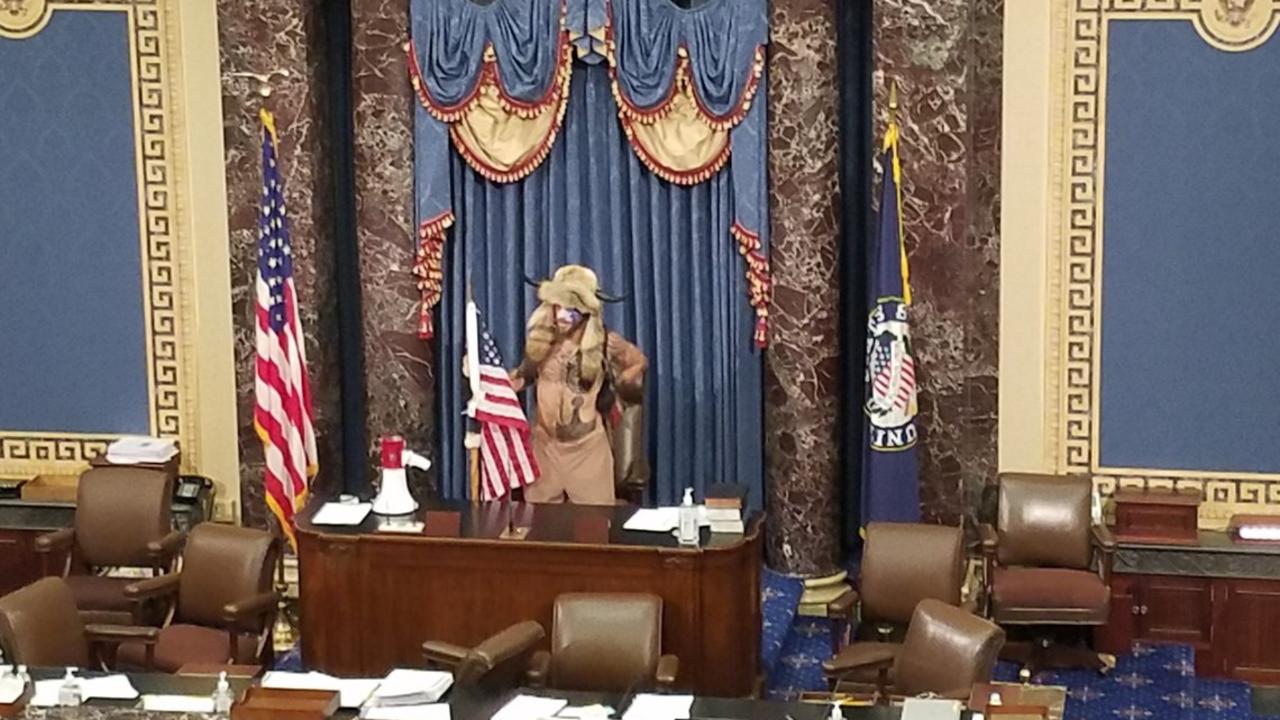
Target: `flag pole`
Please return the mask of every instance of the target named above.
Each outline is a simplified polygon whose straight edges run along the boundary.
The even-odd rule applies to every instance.
[[[471,396],[468,401],[467,414],[470,419],[464,441],[468,457],[469,498],[473,502],[478,501],[480,484],[480,461],[479,457],[480,435],[475,431],[474,408],[477,400],[476,395],[479,379],[477,375],[479,362],[478,353],[478,332],[472,283],[468,277],[465,316],[464,320],[467,346],[466,364]]]

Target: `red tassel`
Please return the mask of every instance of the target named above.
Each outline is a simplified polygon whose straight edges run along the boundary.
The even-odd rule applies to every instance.
[[[757,316],[756,327],[754,337],[757,349],[763,349],[767,347],[768,341],[767,332],[768,334],[768,322],[767,317],[761,314],[757,310]]]

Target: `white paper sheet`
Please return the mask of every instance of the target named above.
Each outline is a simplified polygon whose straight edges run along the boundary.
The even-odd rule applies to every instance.
[[[624,713],[623,720],[687,720],[690,716],[690,712],[694,699],[693,695],[668,695],[638,694]]]
[[[560,710],[556,717],[577,720],[594,720],[598,718],[607,718],[613,714],[614,708],[598,704],[586,706],[569,706]]]
[[[25,689],[25,683],[13,676],[8,676],[0,680],[0,704],[12,704],[20,698]]]
[[[29,705],[37,707],[50,707],[58,705],[58,691],[62,684],[62,679],[40,680],[35,682],[35,689]]]
[[[311,522],[316,525],[339,526],[355,526],[361,524],[371,511],[372,503],[345,504],[334,502],[324,504],[312,517]]]
[[[441,702],[428,704],[388,707],[376,707],[365,710],[361,717],[365,720],[451,720],[450,706]]]
[[[276,671],[269,671],[262,677],[261,686],[269,688],[295,690],[325,690],[338,692],[340,697],[340,706],[346,708],[359,708],[383,681],[379,679],[347,679],[337,678],[320,672],[296,673]]]
[[[114,700],[133,700],[139,698],[139,693],[132,685],[127,676],[118,674],[100,677],[81,679],[81,691],[82,699],[86,701],[91,699]]]
[[[567,700],[552,698],[546,698],[524,695],[518,695],[501,708],[498,712],[493,715],[491,720],[541,720],[552,717],[568,704]]]
[[[904,700],[901,715],[902,720],[959,720],[962,708],[960,701],[946,699],[909,697]]]
[[[213,713],[215,709],[214,701],[212,697],[173,695],[143,695],[142,700],[142,706],[145,711],[158,712],[187,713]]]
[[[679,507],[660,507],[658,508],[642,508],[636,511],[624,524],[624,530],[652,532],[672,532],[679,526]],[[698,513],[698,522],[700,527],[710,526],[711,523],[707,516],[705,506],[696,506]]]

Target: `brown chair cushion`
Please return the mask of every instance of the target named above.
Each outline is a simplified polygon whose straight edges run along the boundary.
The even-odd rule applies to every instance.
[[[654,677],[661,650],[663,603],[660,597],[650,594],[615,593],[565,593],[557,597],[554,608],[551,648],[551,685],[557,689],[621,693]]]
[[[92,575],[69,575],[65,580],[75,599],[78,608],[82,611],[112,611],[128,613],[132,610],[132,603],[124,594],[124,588],[133,582],[137,582],[137,578],[123,578]]]
[[[1110,590],[1095,573],[1085,570],[1073,570],[1057,568],[996,568],[992,592],[994,617],[999,622],[1061,622],[1076,623],[1105,622],[1109,608]]]
[[[192,625],[178,624],[162,629],[155,650],[153,670],[174,673],[186,664],[217,665],[228,664],[229,646],[229,634],[224,630]],[[128,643],[120,646],[117,657],[118,665],[131,668],[145,668],[145,646],[140,643]],[[234,664],[252,664],[256,662],[257,635],[241,634],[239,642],[239,657],[234,659]]]
[[[278,548],[271,534],[263,530],[205,522],[192,529],[185,547],[175,622],[225,628],[223,609],[227,604],[241,601],[271,590]],[[237,629],[252,632],[261,630],[261,622],[257,618]]]
[[[75,524],[76,551],[80,559],[89,566],[124,566],[147,567],[152,562],[146,544],[164,537],[171,529],[171,506],[173,478],[166,470],[120,466],[91,468],[82,474],[78,485]]]
[[[912,617],[906,638],[895,662],[894,688],[899,694],[912,695],[929,692],[951,697],[957,694],[967,696],[973,685],[990,681],[998,655],[1005,642],[1005,633],[1001,628],[960,608],[931,599],[921,601]]]
[[[0,598],[0,645],[7,653],[7,662],[39,666],[64,666],[87,667],[90,660],[89,646],[84,628],[70,591],[62,579],[49,577],[42,579]]]

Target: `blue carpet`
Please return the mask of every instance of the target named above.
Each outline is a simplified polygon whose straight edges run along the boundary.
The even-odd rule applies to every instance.
[[[1117,657],[1117,667],[1106,676],[1087,670],[1044,672],[1032,679],[1037,684],[1061,685],[1069,688],[1065,720],[1253,720],[1249,684],[1240,681],[1197,678],[1194,673],[1194,654],[1191,646],[1135,644],[1131,652]],[[772,699],[793,699],[803,692],[827,690],[820,664],[830,656],[832,623],[826,619],[795,616],[803,584],[798,580],[766,571],[762,599],[763,626],[762,658],[766,679],[766,696]],[[1016,682],[1018,666],[1001,662],[996,669],[996,680]],[[780,641],[779,623],[789,619],[790,625]]]

